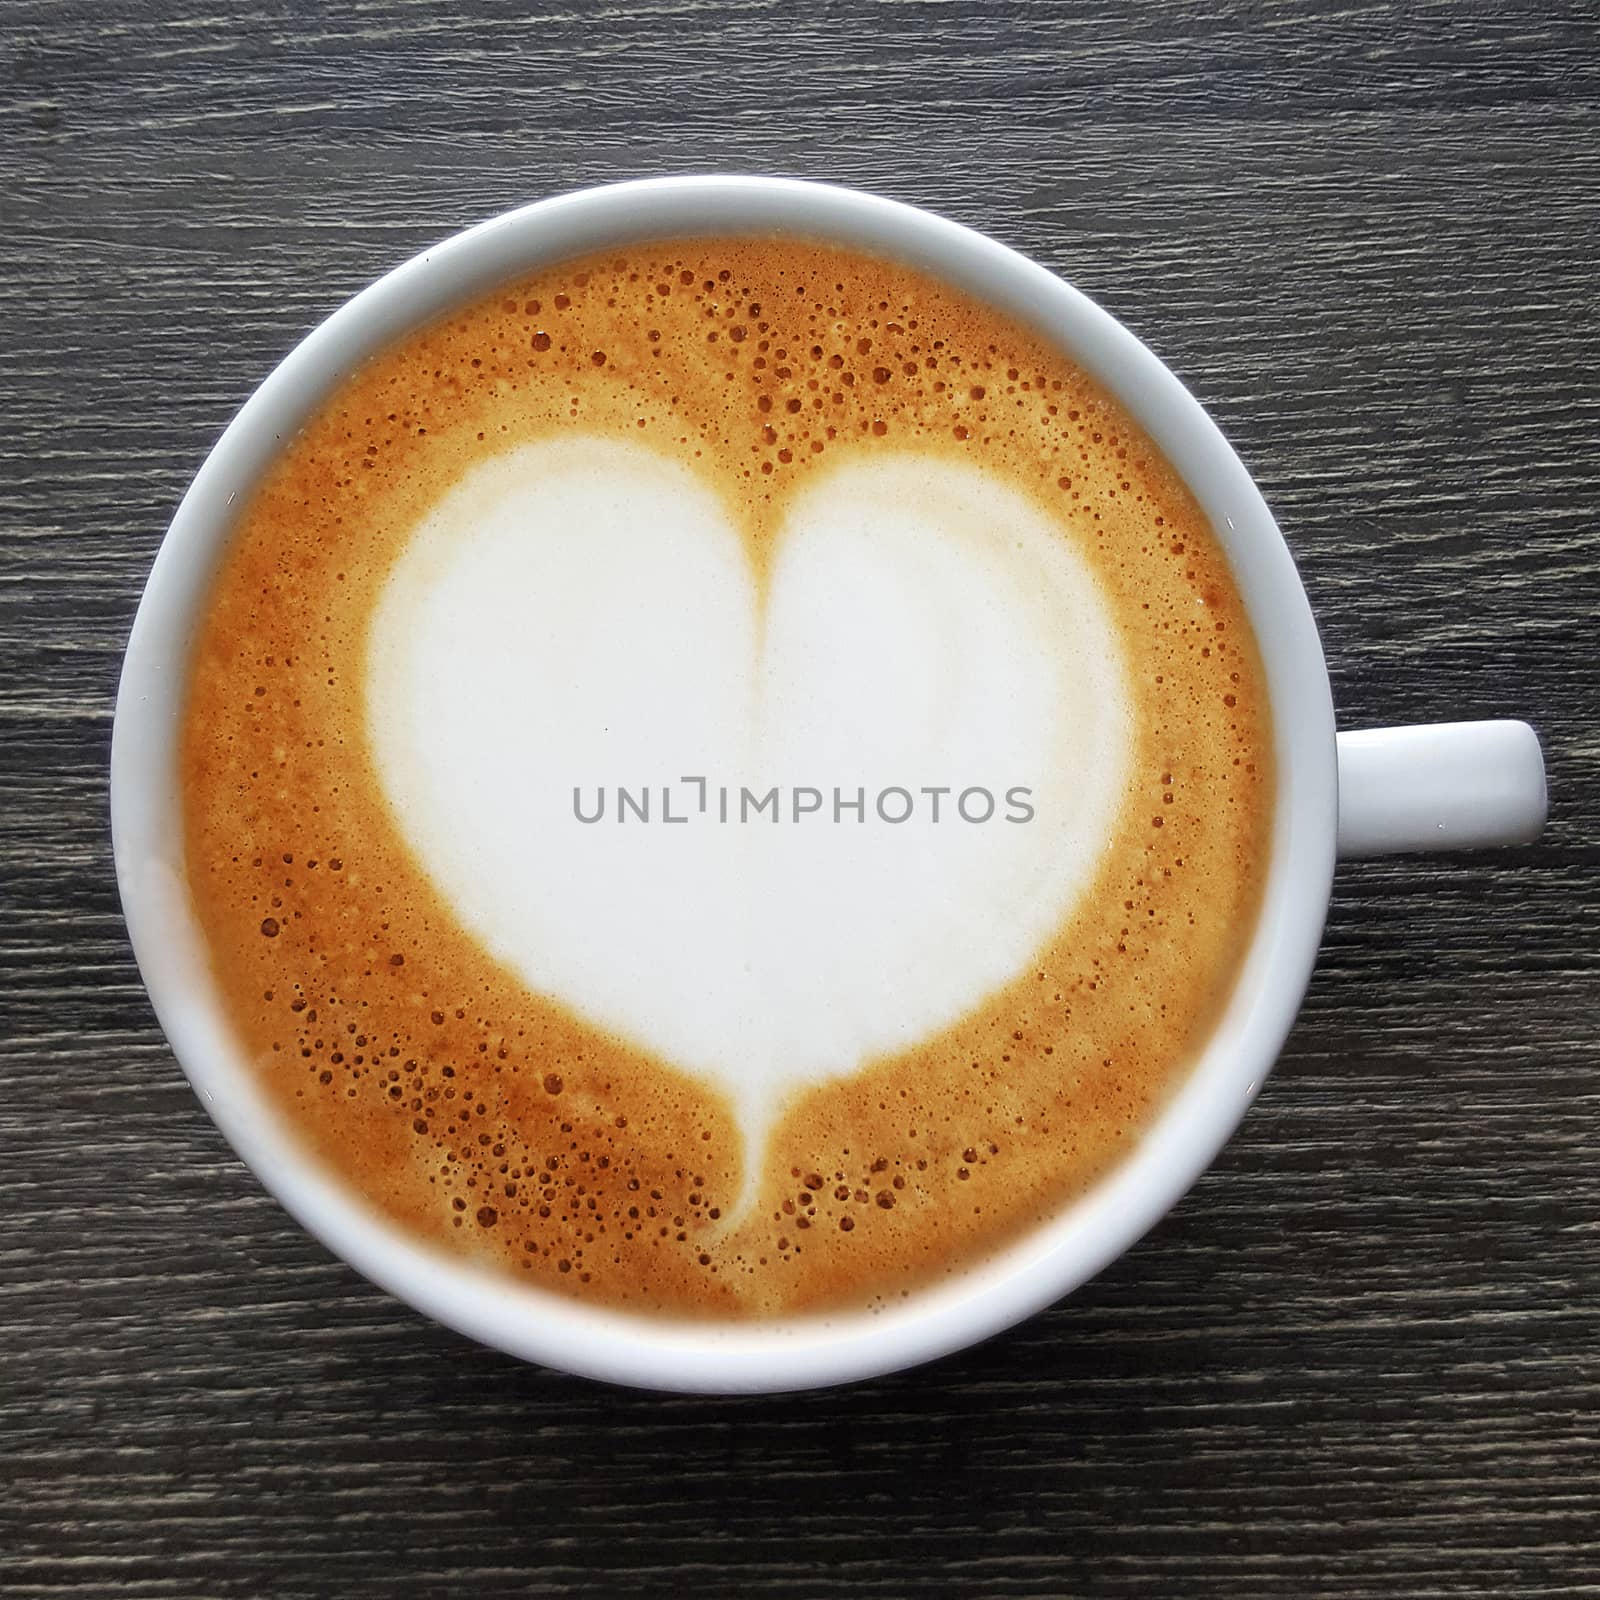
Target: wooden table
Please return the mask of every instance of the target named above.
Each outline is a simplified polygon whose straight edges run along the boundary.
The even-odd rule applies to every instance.
[[[0,963],[0,1585],[10,1596],[454,1594],[1376,1596],[1600,1593],[1600,1313],[1597,606],[1600,601],[1600,25],[1594,5],[947,3],[779,5],[762,0],[206,4],[7,0],[0,12]],[[1536,847],[1341,869],[1320,968],[1280,1069],[1218,1166],[1144,1244],[1068,1302],[1013,1333],[933,1368],[841,1392],[741,1403],[619,1393],[518,1364],[441,1330],[377,1292],[292,1226],[227,1149],[182,1079],[146,1004],[120,922],[106,823],[106,759],[119,656],[146,571],[179,494],[228,416],[275,360],[354,289],[432,240],[521,200],[614,177],[688,170],[754,170],[833,178],[925,204],[989,231],[1069,276],[1148,340],[1209,405],[1276,507],[1322,622],[1343,724],[1523,714],[1547,739],[1554,821]]]

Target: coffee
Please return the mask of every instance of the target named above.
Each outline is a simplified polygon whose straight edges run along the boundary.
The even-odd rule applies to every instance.
[[[543,270],[395,344],[354,372],[288,446],[240,516],[195,648],[181,755],[190,887],[231,1015],[268,1099],[328,1166],[409,1231],[534,1284],[657,1315],[761,1316],[884,1303],[982,1258],[1062,1207],[1125,1154],[1201,1048],[1251,935],[1268,849],[1272,764],[1264,674],[1226,562],[1193,498],[1127,416],[1072,363],[1029,330],[912,268],[797,239],[691,239],[638,247]]]

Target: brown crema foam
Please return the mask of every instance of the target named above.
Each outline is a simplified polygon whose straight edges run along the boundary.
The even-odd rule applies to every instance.
[[[1065,1206],[1127,1153],[1203,1047],[1252,935],[1268,853],[1273,770],[1264,671],[1225,560],[1193,498],[1124,412],[1058,351],[988,307],[907,267],[796,239],[691,239],[614,251],[534,274],[395,344],[359,368],[291,442],[240,516],[195,647],[181,752],[189,881],[223,995],[263,1091],[301,1140],[371,1204],[426,1241],[555,1291],[654,1315],[752,1317],[885,1304],[978,1261]],[[1093,885],[1020,976],[923,1045],[797,1094],[773,1128],[755,1204],[731,1216],[745,1179],[734,1111],[718,1092],[603,1033],[510,974],[462,927],[400,835],[372,764],[363,695],[368,626],[387,574],[423,515],[471,466],[511,446],[575,432],[637,442],[687,463],[722,495],[762,569],[789,496],[812,475],[887,446],[977,465],[1032,497],[1094,568],[1119,626],[1136,723],[1127,793]]]

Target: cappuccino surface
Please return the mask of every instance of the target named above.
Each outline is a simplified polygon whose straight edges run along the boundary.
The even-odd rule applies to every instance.
[[[351,374],[293,439],[242,511],[195,648],[181,747],[188,877],[220,985],[267,1100],[330,1169],[413,1235],[539,1286],[656,1316],[768,1316],[885,1304],[974,1263],[1059,1211],[1128,1152],[1203,1047],[1253,932],[1269,845],[1273,768],[1263,670],[1225,559],[1193,497],[1117,404],[1037,334],[912,268],[807,240],[671,240],[571,262],[505,287],[393,345]]]

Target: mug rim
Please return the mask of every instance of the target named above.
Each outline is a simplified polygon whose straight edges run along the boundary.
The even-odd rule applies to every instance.
[[[1315,620],[1290,552],[1256,485],[1214,423],[1177,377],[1132,333],[1065,280],[984,234],[905,203],[834,185],[758,176],[695,176],[608,183],[515,208],[425,250],[363,289],[312,330],[257,387],[210,451],[175,513],[148,577],[125,655],[113,727],[110,798],[114,855],[129,938],[158,1019],[187,1078],[233,1149],[300,1225],[369,1279],[432,1318],[519,1358],[634,1387],[709,1393],[774,1392],[826,1386],[895,1371],[983,1340],[1071,1292],[1132,1245],[1180,1199],[1221,1150],[1270,1071],[1302,1001],[1323,932],[1335,857],[1337,786],[1332,696]],[[694,1322],[607,1311],[451,1259],[389,1223],[294,1138],[259,1094],[227,1022],[186,886],[176,758],[190,647],[216,564],[232,533],[235,505],[323,398],[360,361],[426,320],[520,274],[578,255],[645,240],[741,232],[822,239],[905,262],[970,292],[1033,327],[1116,395],[1197,497],[1226,553],[1260,649],[1272,711],[1277,775],[1269,866],[1255,929],[1229,999],[1200,1056],[1122,1161],[1078,1199],[984,1261],[885,1310],[760,1322]]]

